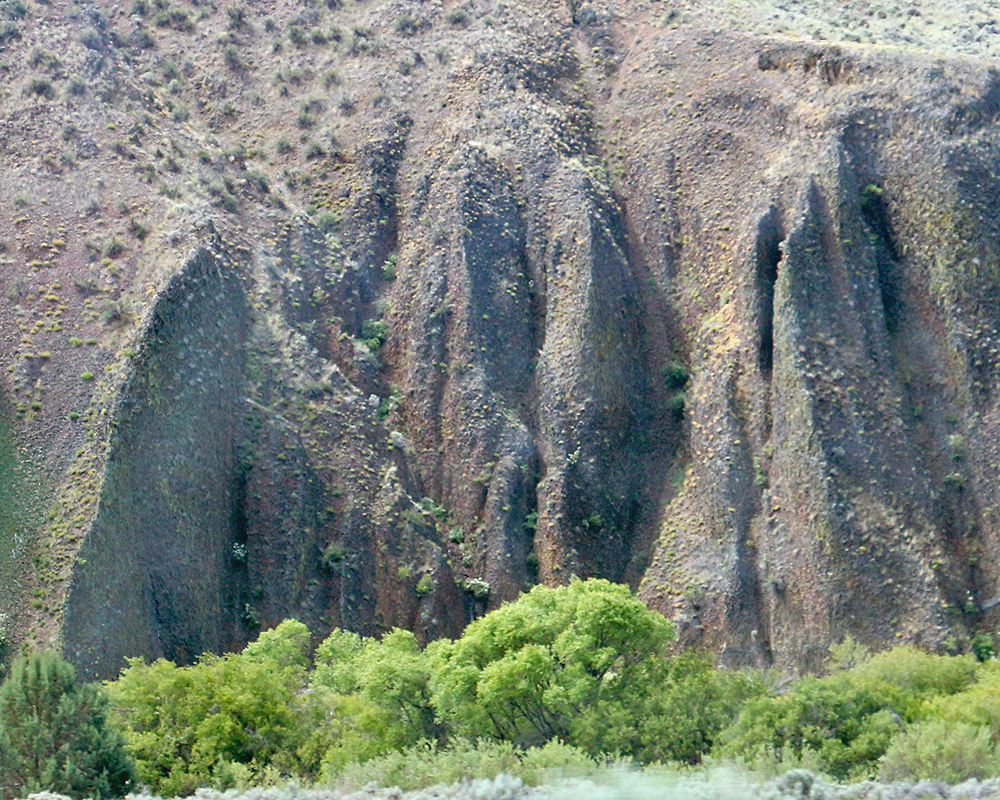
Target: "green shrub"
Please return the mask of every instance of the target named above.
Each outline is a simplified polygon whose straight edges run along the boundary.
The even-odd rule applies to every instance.
[[[73,668],[54,653],[48,652],[21,657],[14,662],[9,676],[0,687],[0,786],[8,796],[25,796],[30,792],[45,791],[65,793],[75,798],[122,797],[134,784],[133,768],[126,755],[120,735],[105,724],[107,699],[95,686],[77,684]]]
[[[406,791],[424,788],[437,784],[452,784],[471,779],[493,778],[502,773],[513,775],[531,786],[540,783],[554,770],[581,776],[593,775],[598,769],[598,763],[581,750],[557,741],[522,751],[509,742],[457,739],[444,748],[429,739],[405,750],[387,754],[363,763],[353,763],[324,774],[325,782],[343,791],[356,791],[373,782],[381,786],[397,786]]]
[[[870,649],[858,642],[848,634],[840,643],[829,648],[829,654],[824,665],[826,672],[831,673],[851,669],[870,660],[872,656]],[[764,456],[769,457],[773,454],[773,450],[765,446]]]
[[[26,90],[30,93],[46,99],[54,99],[55,92],[51,82],[48,78],[37,76],[30,79]]]
[[[894,708],[903,717],[909,719],[917,717],[921,706],[926,699],[934,696],[955,694],[972,686],[977,679],[978,665],[973,655],[955,656],[934,655],[922,651],[911,645],[903,645],[877,654],[846,673],[855,684],[870,685],[886,685],[893,688],[897,693],[899,707]]]
[[[386,340],[388,332],[387,324],[382,320],[373,320],[369,319],[362,322],[361,335],[362,342],[373,352],[381,348]]]
[[[638,734],[639,745],[636,751],[643,763],[677,761],[696,765],[710,752],[721,732],[733,723],[744,704],[751,698],[764,696],[768,692],[759,672],[715,670],[709,655],[686,650],[672,658],[669,667],[669,678],[653,691],[643,708]]]
[[[670,361],[661,368],[661,372],[668,386],[673,389],[681,389],[686,385],[689,379],[689,371],[682,365],[676,362]]]
[[[28,8],[22,0],[3,0],[0,4],[0,14],[9,18],[17,20],[24,19],[28,14]]]
[[[130,216],[126,228],[127,232],[132,236],[140,241],[144,241],[147,237],[149,232],[145,226],[134,217]]]
[[[232,71],[238,71],[243,69],[244,65],[237,48],[234,44],[228,44],[223,49],[222,54],[225,65]]]
[[[241,658],[249,663],[272,664],[282,669],[307,668],[310,662],[306,656],[310,643],[310,634],[305,625],[293,619],[284,621],[274,628],[261,633],[255,641],[247,645],[242,652]]]
[[[945,485],[951,487],[959,489],[963,488],[966,482],[965,476],[959,472],[953,472],[944,476],[942,480]]]
[[[996,648],[993,635],[984,631],[980,631],[972,636],[970,644],[971,650],[979,662],[986,662],[996,657]]]
[[[417,582],[415,589],[415,591],[418,597],[424,597],[430,594],[434,588],[434,581],[430,574],[424,573]]]
[[[843,674],[821,679],[809,676],[800,680],[784,695],[751,699],[743,708],[737,721],[719,736],[722,744],[717,753],[746,763],[748,759],[773,759],[781,763],[788,753],[798,762],[815,753],[818,769],[839,779],[867,777],[874,772],[878,760],[884,753],[893,735],[899,727],[889,709],[895,705],[898,695],[885,687],[876,688],[856,686]]]
[[[1000,662],[991,661],[980,665],[977,671],[977,680],[961,692],[950,695],[932,697],[926,700],[921,710],[921,719],[968,723],[977,726],[988,726],[996,735],[1000,735]]]
[[[382,279],[386,281],[392,281],[396,279],[398,272],[397,273],[398,255],[394,253],[388,256],[382,266]]]
[[[879,778],[889,781],[912,781],[928,779],[956,784],[972,778],[983,779],[1000,774],[1000,762],[987,727],[943,721],[933,721],[916,724],[893,740],[880,762]]]
[[[21,34],[15,22],[11,21],[2,21],[0,24],[0,44],[21,39]]]
[[[199,785],[227,789],[238,780],[253,781],[266,771],[284,775],[314,776],[320,764],[315,748],[304,748],[315,725],[305,723],[315,712],[305,688],[305,652],[310,634],[303,624],[288,619],[272,631],[265,632],[241,653],[218,657],[206,654],[191,667],[179,667],[163,658],[150,665],[133,658],[118,680],[106,685],[112,700],[113,718],[125,733],[128,750],[134,759],[140,780],[156,793],[166,796],[191,794]]]
[[[338,629],[319,645],[315,654],[315,669],[309,682],[312,688],[325,688],[339,695],[353,695],[370,707],[381,710],[382,720],[376,735],[372,734],[371,749],[384,753],[391,749],[414,745],[423,738],[438,738],[443,732],[432,705],[430,688],[431,666],[426,653],[420,649],[412,633],[396,629],[384,635],[380,640],[360,637],[356,634]],[[332,758],[327,758],[328,767]]]
[[[61,68],[61,63],[58,57],[52,53],[39,46],[32,48],[29,59],[29,63],[31,67],[44,67],[51,73],[55,73]]]
[[[114,259],[124,254],[126,249],[123,243],[116,237],[112,237],[104,246],[102,250],[103,257]]]
[[[760,760],[781,762],[788,753],[798,762],[810,760],[815,755],[817,768],[839,779],[871,776],[877,770],[878,762],[897,733],[908,723],[928,717],[928,701],[961,692],[972,685],[976,677],[976,662],[973,656],[948,657],[926,654],[907,644],[876,655],[855,667],[821,678],[807,676],[795,682],[784,695],[749,699],[736,722],[721,734],[718,754],[743,761]]]
[[[7,659],[10,646],[12,642],[12,630],[9,618],[7,614],[0,612],[0,664],[5,664]]]
[[[219,181],[213,181],[208,185],[207,190],[208,194],[214,198],[213,205],[216,205],[231,213],[235,213],[239,210],[240,202],[239,198],[233,192],[234,187],[232,183],[226,179]]]
[[[248,21],[249,11],[247,7],[243,5],[230,6],[226,10],[227,16],[229,20],[228,27],[231,30],[242,30],[248,27]]]
[[[396,31],[402,35],[407,36],[411,36],[418,32],[419,28],[418,23],[408,14],[401,14],[396,20],[394,26]]]
[[[102,36],[97,30],[92,27],[86,27],[79,35],[79,42],[89,49],[96,50],[102,49],[104,44]]]
[[[340,217],[337,213],[330,211],[324,211],[315,216],[315,223],[318,228],[325,233],[328,233],[336,230],[340,223]]]

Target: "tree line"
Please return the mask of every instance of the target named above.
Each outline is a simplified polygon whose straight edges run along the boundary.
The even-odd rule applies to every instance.
[[[0,785],[6,798],[44,789],[81,797],[116,797],[141,784],[160,796],[188,795],[201,785],[222,789],[294,780],[331,785],[360,764],[378,765],[411,754],[435,758],[459,751],[523,766],[626,758],[636,763],[697,764],[708,756],[732,759],[766,772],[804,766],[843,780],[867,777],[963,779],[1000,773],[995,747],[1000,737],[1000,668],[989,657],[931,655],[905,645],[872,656],[849,642],[833,651],[827,674],[784,683],[775,671],[715,669],[706,653],[676,651],[671,623],[639,602],[626,587],[600,580],[574,581],[564,587],[538,587],[469,625],[461,637],[420,647],[412,633],[397,629],[373,639],[337,629],[311,651],[309,630],[297,620],[286,620],[236,654],[204,655],[191,666],[131,659],[117,680],[100,685],[77,684],[71,667],[50,652],[17,658],[0,689]]]

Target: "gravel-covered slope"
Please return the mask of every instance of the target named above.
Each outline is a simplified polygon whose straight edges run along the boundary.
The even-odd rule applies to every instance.
[[[779,0],[773,2],[753,2],[749,0],[703,0],[699,2],[651,2],[646,5],[652,14],[661,14],[666,24],[766,35],[780,35],[828,43],[853,42],[983,58],[1000,57],[1000,3],[983,0],[944,2],[925,0]]]

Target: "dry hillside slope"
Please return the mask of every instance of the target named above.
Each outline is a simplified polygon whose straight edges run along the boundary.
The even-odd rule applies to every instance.
[[[820,19],[757,5],[447,0],[136,0],[130,5],[0,0],[0,398],[0,596],[8,637],[56,642],[86,674],[112,675],[131,654],[188,660],[206,649],[232,649],[287,615],[321,634],[337,624],[370,634],[401,625],[426,638],[457,634],[468,620],[536,583],[594,575],[632,583],[645,601],[676,621],[683,640],[711,646],[726,662],[811,667],[847,632],[874,646],[904,640],[939,649],[966,648],[971,632],[996,628],[989,600],[1000,593],[1000,397],[1000,232],[998,226],[1000,75],[992,58],[992,5],[972,3],[957,23],[920,4],[863,11],[846,2]],[[776,18],[787,36],[761,34]]]

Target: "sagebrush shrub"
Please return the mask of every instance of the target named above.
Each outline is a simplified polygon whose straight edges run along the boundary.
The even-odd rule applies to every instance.
[[[971,778],[982,779],[1000,774],[1000,762],[987,727],[938,720],[916,724],[892,741],[881,761],[879,775],[885,781],[906,781],[930,779],[953,783],[959,783]]]

